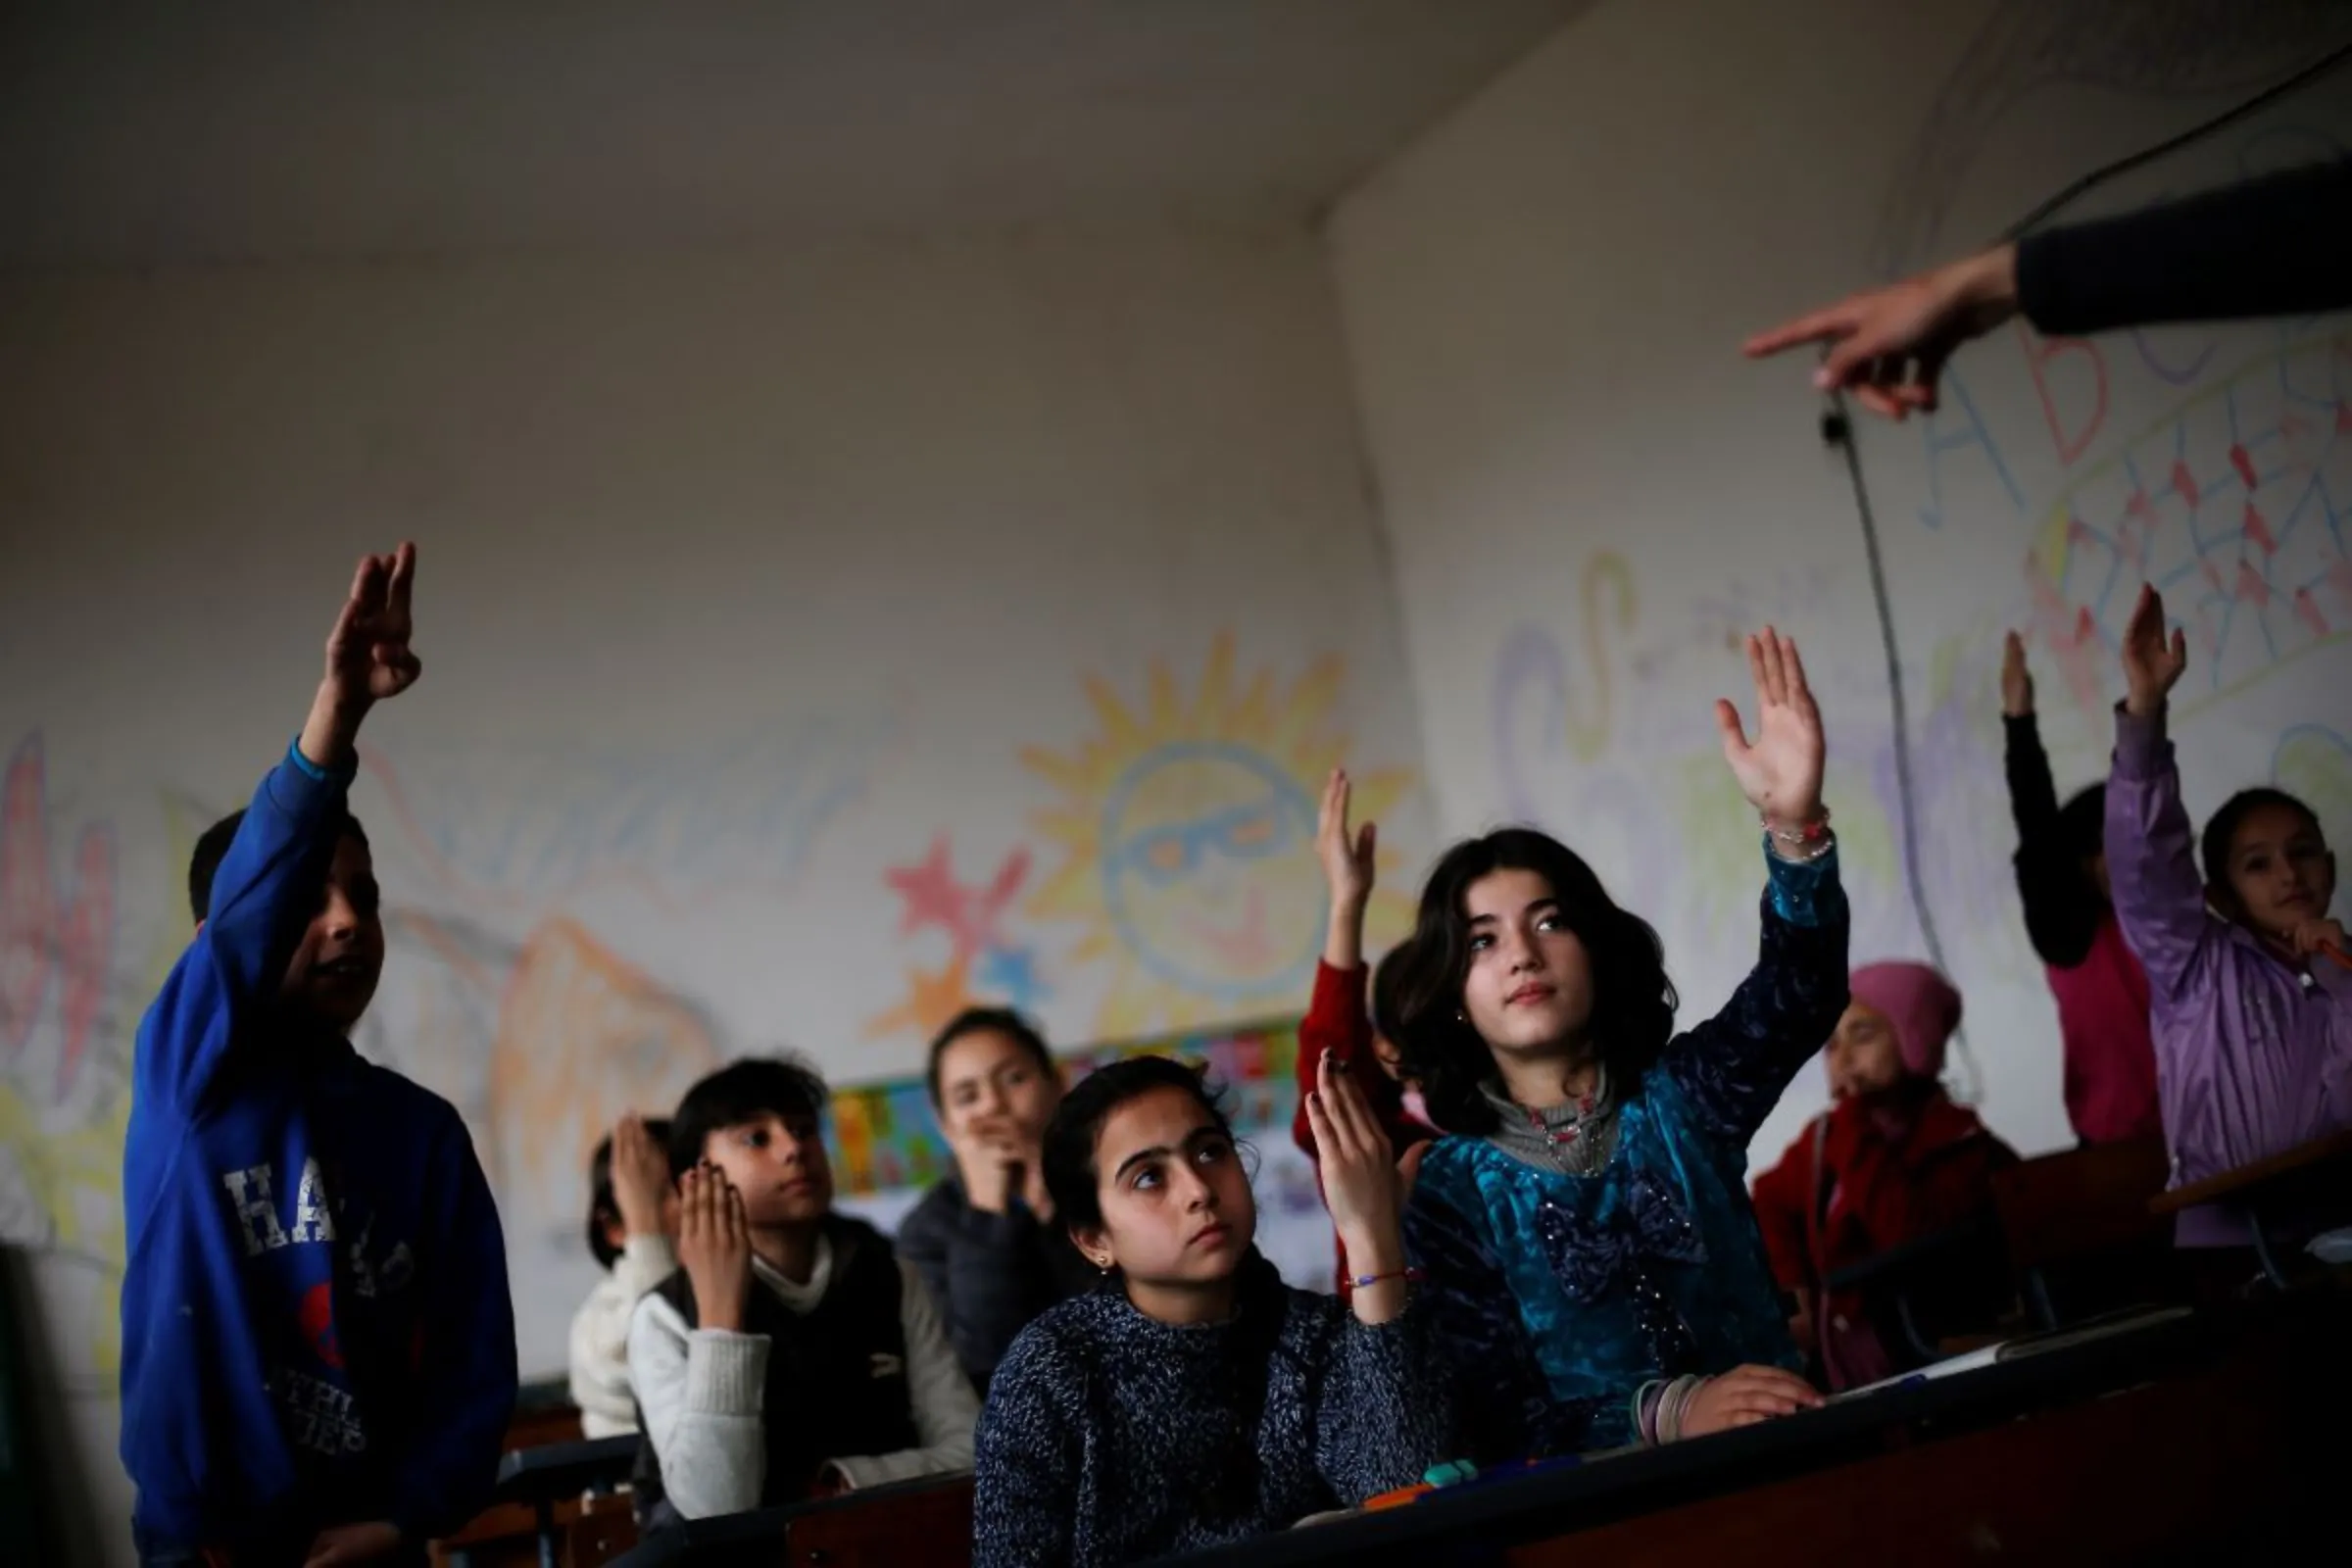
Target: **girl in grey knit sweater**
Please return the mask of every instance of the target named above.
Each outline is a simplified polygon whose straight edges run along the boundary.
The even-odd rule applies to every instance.
[[[1393,1168],[1386,1139],[1348,1072],[1327,1060],[1309,1106],[1327,1203],[1344,1244],[1353,1288],[1348,1301],[1287,1288],[1253,1248],[1254,1202],[1229,1124],[1196,1070],[1164,1057],[1138,1057],[1098,1070],[1069,1093],[1048,1132],[1043,1155],[1053,1201],[1081,1250],[1105,1273],[1102,1288],[1054,1307],[1026,1328],[999,1366],[977,1433],[974,1568],[1102,1568],[1257,1535],[1413,1482],[1449,1454],[1450,1414],[1422,1311],[1411,1305],[1398,1213],[1421,1149]]]

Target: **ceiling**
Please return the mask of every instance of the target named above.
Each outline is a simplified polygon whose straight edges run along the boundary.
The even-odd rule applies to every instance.
[[[1310,216],[1589,4],[1589,0],[417,0],[405,4],[19,4],[0,23],[0,266],[103,266],[707,244],[817,231],[1133,220],[1252,221]]]

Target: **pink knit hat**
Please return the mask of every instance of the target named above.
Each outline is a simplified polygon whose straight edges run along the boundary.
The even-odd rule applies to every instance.
[[[1962,1003],[1959,993],[1934,967],[1909,960],[1874,963],[1852,971],[1848,981],[1851,997],[1883,1012],[1890,1020],[1906,1071],[1916,1077],[1935,1079],[1941,1074],[1948,1039],[1961,1022]]]

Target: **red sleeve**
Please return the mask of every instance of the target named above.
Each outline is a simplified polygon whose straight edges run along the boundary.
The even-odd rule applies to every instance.
[[[1343,972],[1318,959],[1310,1006],[1299,1026],[1297,1067],[1298,1095],[1293,1131],[1295,1144],[1312,1160],[1316,1154],[1305,1099],[1317,1086],[1320,1057],[1328,1051],[1348,1066],[1365,1060],[1371,1070],[1358,1079],[1386,1128],[1390,1123],[1372,1080],[1387,1088],[1390,1100],[1396,1100],[1396,1091],[1377,1065],[1369,1063],[1370,1025],[1366,1002],[1367,970],[1362,964]]]
[[[1790,1145],[1778,1163],[1755,1178],[1752,1202],[1776,1281],[1784,1290],[1798,1291],[1813,1285],[1806,1236],[1806,1215],[1809,1187],[1806,1151],[1810,1136],[1802,1136]]]
[[[1371,1050],[1372,1030],[1366,1002],[1367,970],[1361,965],[1344,972],[1318,960],[1310,1006],[1298,1029],[1298,1098],[1293,1130],[1295,1144],[1312,1159],[1316,1154],[1304,1100],[1316,1085],[1320,1056],[1328,1050],[1350,1070],[1396,1153],[1436,1136],[1405,1112],[1401,1086],[1381,1068]]]

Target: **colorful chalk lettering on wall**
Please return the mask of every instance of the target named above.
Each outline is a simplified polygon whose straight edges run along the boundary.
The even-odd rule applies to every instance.
[[[2261,357],[2234,374],[2200,390],[2154,427],[2120,446],[2109,459],[2082,475],[2051,504],[2027,560],[2040,632],[2059,662],[2070,690],[2087,710],[2099,707],[2140,581],[2155,582],[2175,622],[2187,629],[2193,657],[2180,701],[2183,710],[2244,688],[2290,662],[2352,633],[2352,558],[2345,536],[2352,519],[2352,334],[2338,330]]]
[[[1614,889],[1666,933],[1670,956],[1744,943],[1752,932],[1761,863],[1753,819],[1724,764],[1706,703],[1716,693],[1751,709],[1742,640],[1759,625],[1819,627],[1839,613],[1830,579],[1818,569],[1785,568],[1740,578],[1667,606],[1646,605],[1638,628],[1629,610],[1640,601],[1630,566],[1604,552],[1587,561],[1578,610],[1558,626],[1524,623],[1500,639],[1490,675],[1494,774],[1511,817],[1550,827],[1592,858]],[[1908,903],[1898,845],[1903,800],[1896,779],[1890,710],[1879,662],[1813,659],[1807,670],[1833,732],[1828,789],[1838,810],[1841,866],[1860,929],[1890,951],[1918,943],[1916,917]],[[1922,704],[1913,710],[1914,794],[1926,821],[2003,813],[1993,649],[1948,639],[1925,653]],[[2000,920],[2014,898],[2005,861],[1959,838],[1927,836],[1921,872],[1959,917]]]
[[[1321,781],[1347,758],[1347,738],[1330,727],[1345,672],[1337,656],[1320,660],[1286,687],[1267,671],[1238,675],[1232,637],[1216,639],[1198,686],[1188,693],[1163,663],[1151,666],[1143,705],[1132,710],[1113,686],[1098,677],[1085,683],[1100,729],[1071,753],[1025,749],[1024,764],[1062,796],[1035,821],[1063,858],[1024,906],[1030,917],[1084,926],[1068,963],[1112,965],[1113,976],[1097,1027],[1112,1035],[1287,1009],[1302,1004],[1321,939],[1326,898],[1313,842]],[[1354,778],[1356,817],[1379,820],[1410,785],[1405,769],[1375,769]],[[1369,922],[1376,939],[1401,930],[1405,901],[1389,890]]]

